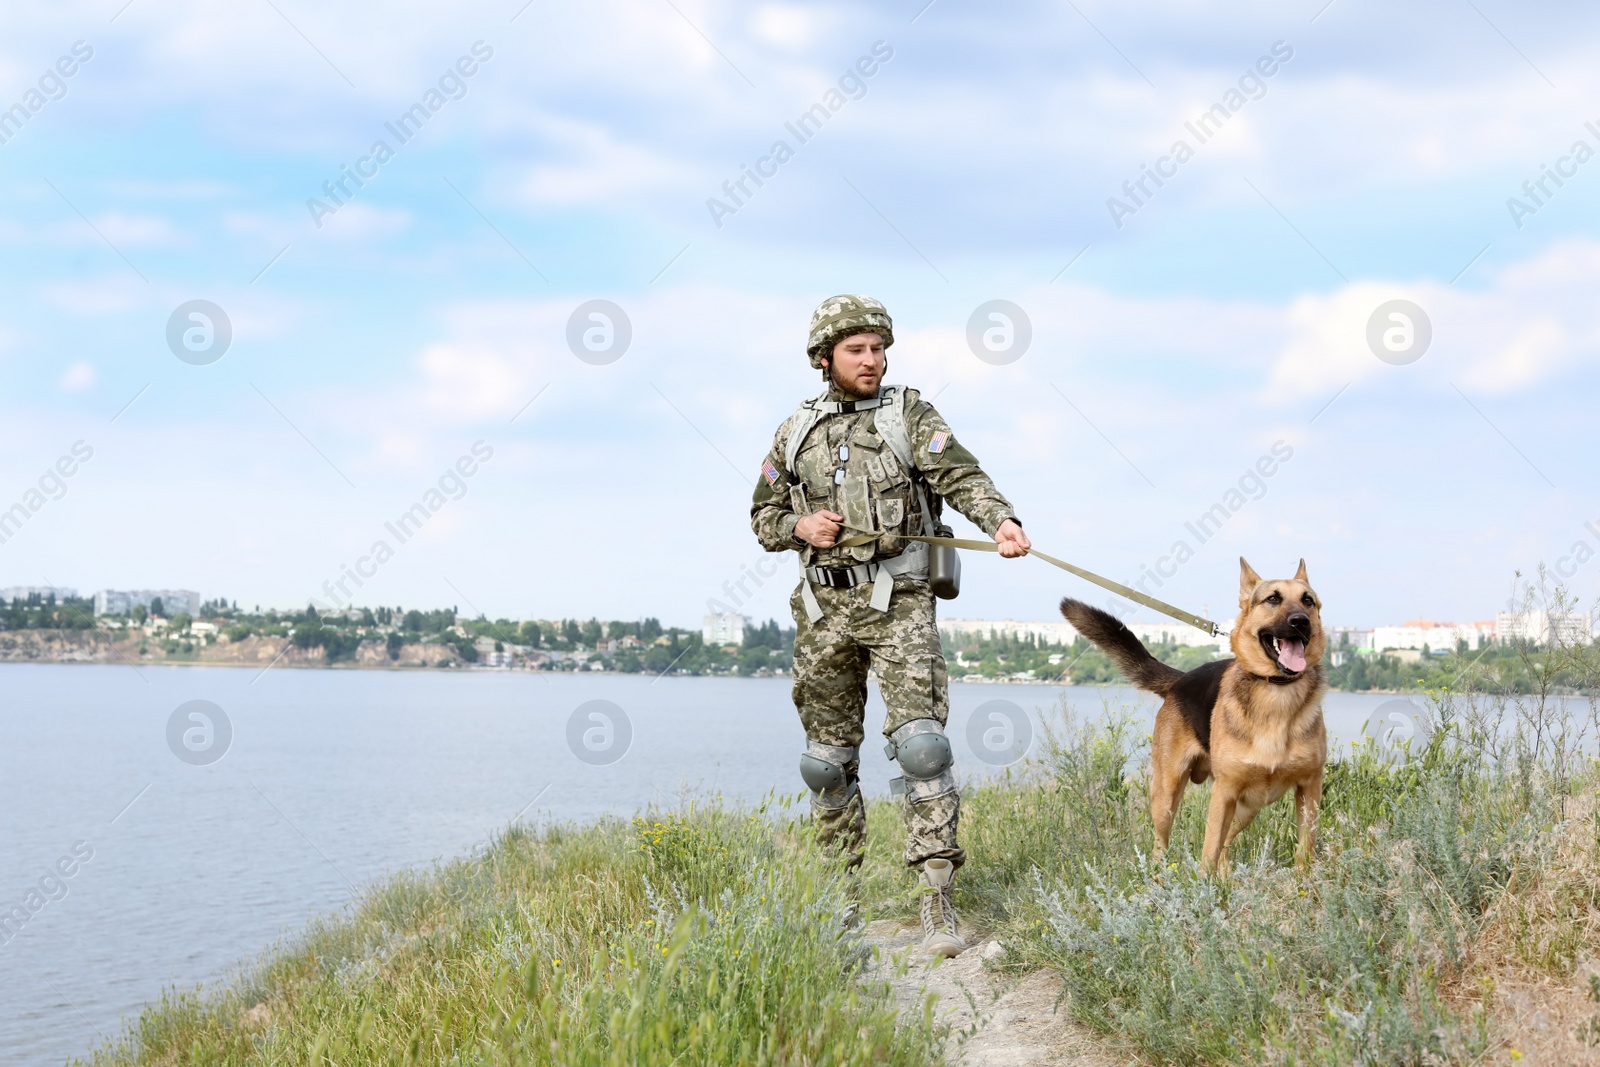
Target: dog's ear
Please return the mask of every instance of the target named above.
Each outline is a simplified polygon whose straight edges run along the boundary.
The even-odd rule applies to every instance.
[[[1257,573],[1241,555],[1240,560],[1241,569],[1240,584],[1240,594],[1241,600],[1247,600],[1255,588],[1262,580]]]
[[[1301,558],[1298,569],[1294,576],[1295,580],[1305,583],[1309,585],[1305,560]]]

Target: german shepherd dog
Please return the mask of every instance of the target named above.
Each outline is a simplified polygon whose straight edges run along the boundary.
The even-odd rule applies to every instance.
[[[1299,837],[1296,861],[1310,863],[1328,747],[1321,703],[1326,684],[1321,663],[1326,647],[1318,597],[1309,585],[1304,559],[1293,579],[1265,581],[1241,557],[1240,613],[1231,633],[1232,659],[1217,660],[1185,673],[1157,661],[1127,627],[1110,614],[1076,600],[1063,599],[1060,611],[1084,637],[1107,653],[1136,687],[1163,696],[1152,737],[1151,808],[1159,852],[1167,847],[1174,818],[1187,784],[1214,778],[1202,854],[1207,869],[1215,873],[1231,840],[1265,808],[1294,786]]]

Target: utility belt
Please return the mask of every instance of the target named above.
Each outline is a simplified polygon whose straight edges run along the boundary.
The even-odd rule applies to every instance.
[[[870,606],[881,613],[889,609],[895,576],[908,575],[926,578],[928,574],[928,546],[914,541],[899,555],[877,562],[872,562],[846,567],[801,567],[801,599],[812,624],[821,619],[824,614],[813,590],[814,585],[846,589],[872,583]]]
[[[831,588],[849,589],[875,580],[879,570],[879,563],[867,563],[848,567],[804,567],[804,577],[813,584]]]

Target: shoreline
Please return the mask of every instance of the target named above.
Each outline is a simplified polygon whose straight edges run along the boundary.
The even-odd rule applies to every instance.
[[[140,655],[139,643],[154,644],[149,637],[116,641],[105,630],[0,630],[0,664],[10,663],[102,665],[139,668],[150,666],[237,667],[265,671],[279,668],[354,671],[527,674],[545,677],[556,675],[590,675],[660,677],[651,671],[592,670],[588,664],[604,661],[599,653],[572,669],[539,669],[507,664],[489,665],[466,661],[447,643],[409,643],[401,647],[399,659],[390,659],[386,649],[374,642],[364,642],[351,657],[329,662],[321,647],[297,648],[290,641],[253,635],[239,642],[208,644],[200,651],[170,655],[157,648]],[[1046,686],[1058,688],[1127,688],[1127,681],[1075,682],[1068,679],[995,677],[972,677],[951,675],[950,682],[996,686]],[[792,679],[791,673],[768,671],[749,675],[711,671],[700,673],[673,672],[675,677]],[[1332,692],[1383,695],[1416,695],[1429,693],[1428,688],[1388,688],[1348,689],[1329,686]]]
[[[300,661],[290,662],[286,660],[266,667],[262,671],[275,669],[470,674],[523,675],[546,678],[554,676],[658,677],[648,672],[628,672],[612,670],[531,670],[523,668],[479,666],[465,663],[440,666],[421,664],[370,664],[350,662],[322,663]],[[16,658],[0,655],[0,667],[11,665],[55,665],[128,667],[198,667],[248,669],[260,667],[258,663],[199,659],[147,658],[130,661],[113,658]],[[1007,686],[1037,686],[1080,689],[1125,689],[1136,688],[1125,682],[1076,683],[1054,679],[987,679],[951,678],[950,683]],[[721,673],[689,674],[675,673],[670,677],[719,679],[740,681],[793,679],[789,674],[742,675]],[[1375,695],[1415,695],[1428,692],[1422,689],[1379,689],[1349,690],[1330,687],[1329,692]]]

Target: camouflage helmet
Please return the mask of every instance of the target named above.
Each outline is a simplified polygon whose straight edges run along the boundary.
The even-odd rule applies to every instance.
[[[854,294],[840,294],[823,301],[813,313],[807,340],[807,352],[812,368],[821,369],[823,356],[831,355],[833,346],[839,341],[856,333],[875,332],[881,335],[886,347],[894,343],[892,320],[885,308],[879,301],[866,296]]]

